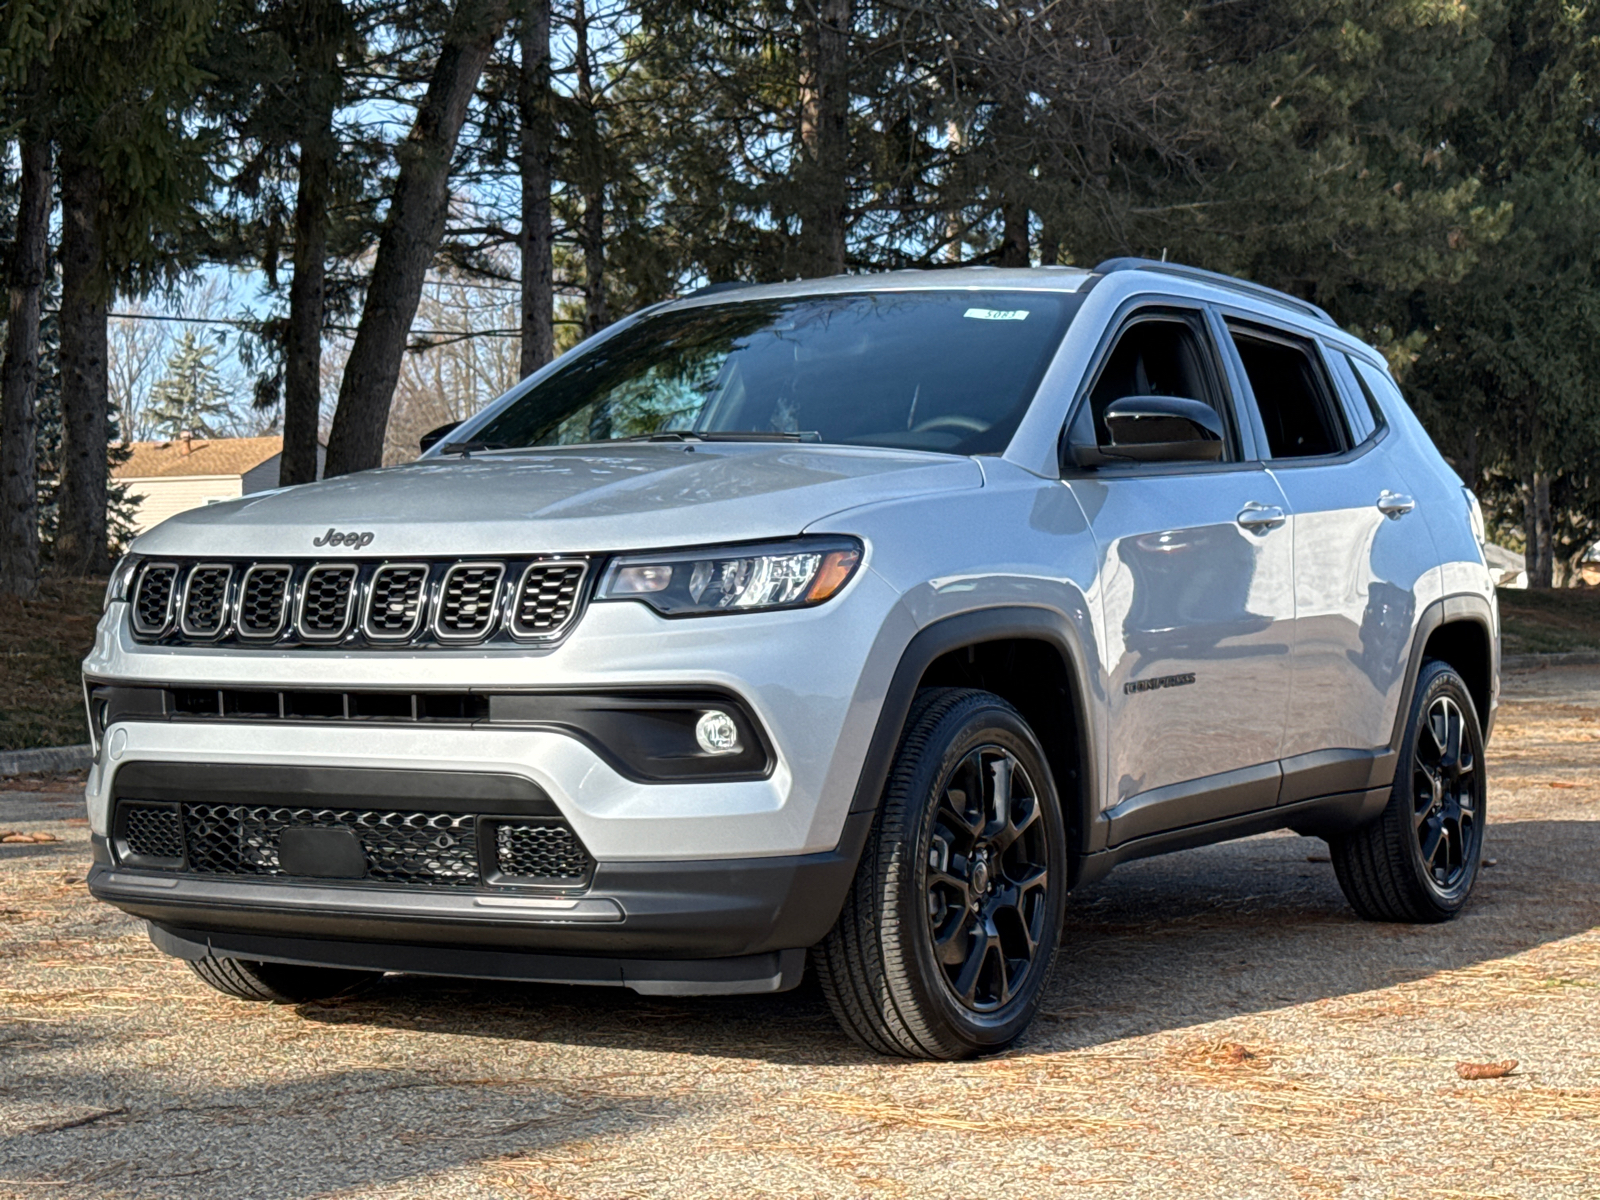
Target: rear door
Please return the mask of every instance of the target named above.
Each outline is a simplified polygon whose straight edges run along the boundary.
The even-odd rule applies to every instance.
[[[1223,462],[1105,465],[1066,474],[1097,539],[1102,659],[1108,672],[1109,731],[1106,770],[1110,844],[1275,804],[1285,709],[1289,698],[1293,599],[1289,506],[1270,474],[1250,451],[1253,442],[1238,422],[1227,373],[1202,308],[1175,301],[1126,309],[1102,349],[1074,410],[1075,433],[1092,421],[1106,445],[1103,410],[1126,394],[1179,395],[1207,403],[1222,414],[1230,435]]]
[[[1418,580],[1433,566],[1434,548],[1410,487],[1390,452],[1392,445],[1381,409],[1364,395],[1346,357],[1336,348],[1296,331],[1237,314],[1226,322],[1250,404],[1248,413],[1264,460],[1292,509],[1295,607],[1293,673],[1282,747],[1284,777],[1280,803],[1386,785],[1393,766],[1387,759],[1416,612]]]

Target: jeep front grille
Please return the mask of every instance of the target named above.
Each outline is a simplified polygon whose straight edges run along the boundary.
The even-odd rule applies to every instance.
[[[132,621],[135,632],[148,636],[158,636],[166,631],[171,622],[172,603],[178,572],[177,565],[156,563],[147,566],[140,577],[132,608]]]
[[[240,634],[252,638],[275,638],[284,630],[288,613],[288,591],[293,569],[288,566],[255,564],[247,569],[241,583],[237,621]]]
[[[190,572],[185,584],[180,625],[183,633],[191,638],[208,640],[220,635],[227,618],[228,591],[233,569],[229,564],[200,564]]]
[[[420,623],[428,572],[426,564],[385,564],[373,574],[364,629],[368,637],[381,640],[404,640],[415,633]]]
[[[308,570],[302,587],[298,625],[301,636],[310,640],[332,640],[341,638],[349,628],[353,604],[353,591],[358,571],[354,565],[327,565],[319,564]]]
[[[564,558],[387,562],[161,562],[147,564],[137,578],[131,602],[131,627],[136,640],[169,644],[330,647],[551,643],[562,637],[580,616],[592,572],[585,557]]]
[[[436,618],[436,633],[442,640],[477,640],[490,632],[496,619],[504,566],[499,563],[462,563],[451,567],[444,577]]]
[[[585,886],[591,877],[595,863],[572,830],[560,821],[447,812],[133,800],[118,801],[116,850],[129,866],[212,876],[251,877],[287,877],[279,859],[279,842],[284,830],[300,828],[344,828],[355,832],[365,859],[365,879],[347,881],[390,886],[466,888],[501,886]],[[479,848],[485,837],[494,860],[480,865]]]
[[[511,618],[513,632],[523,637],[548,636],[564,626],[576,608],[587,565],[581,560],[533,564],[524,572]]]

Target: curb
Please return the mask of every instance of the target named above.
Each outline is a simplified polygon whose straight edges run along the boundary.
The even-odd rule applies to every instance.
[[[1600,666],[1600,652],[1590,651],[1556,653],[1512,655],[1503,657],[1501,664],[1502,670],[1524,670],[1560,666]]]
[[[72,746],[11,751],[0,751],[0,776],[7,776],[36,773],[73,771],[89,767],[93,761],[93,751],[89,744]]]

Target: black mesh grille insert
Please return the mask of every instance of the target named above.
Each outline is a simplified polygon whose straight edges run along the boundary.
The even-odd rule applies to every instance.
[[[298,827],[347,828],[356,831],[366,857],[367,880],[387,884],[472,887],[480,884],[474,815],[412,811],[353,810],[222,804],[184,804],[183,811],[189,872],[225,875],[281,876],[277,840],[284,829]]]
[[[573,614],[586,568],[584,563],[533,564],[524,574],[512,618],[512,633],[525,637],[549,636],[559,631]]]
[[[495,829],[497,865],[501,875],[507,879],[552,880],[575,882],[586,880],[594,863],[573,832],[563,825],[545,824],[501,823]]]
[[[123,846],[128,854],[148,858],[177,860],[183,857],[184,849],[181,820],[177,806],[172,804],[151,805],[131,804],[125,806],[123,814]]]
[[[366,632],[370,637],[404,639],[414,633],[420,623],[423,592],[427,580],[428,568],[420,563],[381,567],[373,576],[366,620]]]
[[[136,631],[148,635],[155,635],[164,631],[170,618],[170,608],[177,572],[176,566],[159,564],[147,567],[141,576],[133,607],[133,621]]]
[[[228,585],[234,568],[224,564],[201,564],[191,570],[185,587],[183,609],[180,625],[183,632],[191,637],[212,637],[220,633],[226,621]]]
[[[472,563],[455,565],[447,573],[441,592],[435,630],[443,638],[471,639],[486,635],[493,625],[499,588],[504,572],[504,565],[497,563]]]
[[[288,588],[292,572],[288,566],[270,566],[256,565],[247,570],[241,586],[238,625],[239,631],[247,636],[274,637],[281,631],[285,622]]]
[[[357,575],[357,568],[350,565],[317,566],[308,570],[302,590],[299,626],[302,637],[327,639],[341,637],[350,625],[353,585]]]

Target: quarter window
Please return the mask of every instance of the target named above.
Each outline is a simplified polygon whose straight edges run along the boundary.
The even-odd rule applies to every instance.
[[[1267,437],[1270,459],[1289,459],[1336,454],[1347,448],[1344,426],[1335,402],[1332,388],[1313,346],[1297,338],[1230,325],[1230,332],[1250,384]]]

